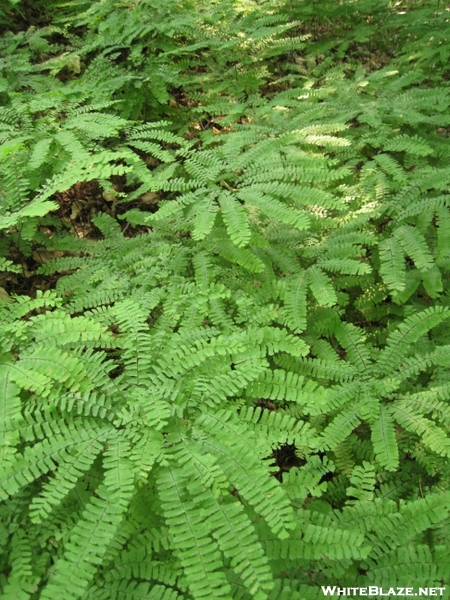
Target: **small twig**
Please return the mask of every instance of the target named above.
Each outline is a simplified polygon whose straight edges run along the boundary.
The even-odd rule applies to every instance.
[[[227,189],[232,192],[234,192],[239,191],[236,189],[231,187],[225,180],[221,180],[220,183],[221,186],[226,188]]]

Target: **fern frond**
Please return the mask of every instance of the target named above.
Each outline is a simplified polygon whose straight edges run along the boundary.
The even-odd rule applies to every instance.
[[[426,156],[433,153],[432,149],[426,141],[418,136],[409,136],[405,134],[401,134],[387,142],[384,146],[384,150],[398,152],[403,151],[414,156]]]
[[[318,267],[314,266],[309,268],[307,272],[309,281],[310,287],[318,303],[325,306],[331,306],[337,303],[337,297],[331,281],[325,273]]]
[[[231,588],[225,576],[219,568],[222,563],[217,542],[211,537],[210,528],[204,522],[200,501],[195,502],[186,498],[186,478],[180,469],[170,468],[164,472],[160,472],[157,482],[166,521],[170,527],[175,547],[192,595],[196,598],[230,598]],[[211,499],[208,503],[208,509],[212,504]],[[203,502],[209,500],[208,495]]]
[[[210,234],[214,226],[218,210],[213,198],[209,198],[195,204],[195,212],[196,216],[192,233],[192,238],[197,241],[203,240],[203,239]]]
[[[235,425],[231,419],[232,415],[226,412],[215,415],[202,415],[199,419],[198,423],[218,436],[207,440],[202,440],[201,445],[217,458],[218,463],[229,480],[246,500],[262,515],[273,532],[281,539],[285,538],[294,525],[294,517],[291,506],[275,480],[267,477],[267,467],[263,466],[262,461],[255,456],[255,452],[245,435],[240,431],[240,427]],[[220,440],[224,437],[220,433],[225,428],[230,431],[232,442],[226,444]]]
[[[374,450],[378,463],[387,470],[394,471],[398,468],[399,462],[399,454],[394,423],[390,412],[387,407],[380,406],[380,413],[378,418],[371,423],[371,438]]]
[[[22,406],[19,394],[20,388],[11,380],[9,368],[5,365],[0,365],[0,396],[1,400],[0,409],[0,447],[11,446],[15,446],[19,440],[17,428],[22,423],[23,419],[21,410]]]
[[[93,580],[109,546],[122,520],[124,507],[122,503],[117,503],[115,496],[102,484],[96,491],[96,495],[92,496],[80,519],[72,530],[65,545],[64,552],[57,562],[51,577],[40,595],[46,600],[51,600],[62,593],[70,600],[75,600],[82,597],[89,585]]]
[[[417,268],[421,271],[428,271],[433,265],[433,260],[424,236],[416,228],[409,226],[403,226],[398,228],[394,231],[394,235],[399,242],[405,252],[414,262]],[[398,263],[399,258],[395,259]]]
[[[398,367],[401,359],[406,355],[410,348],[410,345],[416,342],[431,329],[449,317],[450,313],[446,307],[436,306],[421,311],[407,318],[397,329],[389,335],[386,347],[380,352],[376,369],[381,374],[390,374]]]
[[[54,477],[44,486],[42,492],[34,498],[30,505],[30,519],[35,523],[40,523],[49,516],[50,512],[59,506],[65,497],[75,485],[84,472],[88,471],[97,456],[101,452],[108,433],[107,429],[98,428],[89,429],[86,422],[83,429],[79,431],[79,439],[69,447],[69,452],[65,451],[58,454],[59,466]]]
[[[66,428],[64,432],[53,435],[51,440],[45,439],[37,443],[32,447],[27,447],[22,455],[16,454],[13,460],[4,466],[1,479],[0,490],[2,498],[15,494],[24,486],[34,481],[43,474],[56,469],[56,463],[65,464],[67,460],[72,461],[66,449],[76,448],[76,451],[85,444],[90,442],[94,445],[93,452],[98,452],[98,447],[94,440],[101,433],[95,430],[95,434],[88,429],[84,432],[80,427]],[[49,507],[49,501],[53,504],[58,504],[65,493],[51,486],[47,495],[50,500],[43,501],[43,506]],[[82,457],[80,457],[80,471],[75,470],[73,475],[78,477],[84,467],[89,468],[89,456],[85,464]],[[67,485],[70,485],[71,473],[68,482],[63,469],[60,481],[63,483],[67,480]]]
[[[283,299],[285,303],[287,315],[286,316],[286,324],[296,333],[303,331],[306,327],[306,316],[307,278],[304,271],[300,275],[290,279],[283,294]]]
[[[360,424],[359,411],[358,407],[350,405],[336,416],[330,424],[326,427],[322,433],[322,439],[320,442],[320,447],[326,450],[329,449],[334,449],[349,436],[354,429]]]
[[[250,229],[248,223],[248,219],[243,208],[239,202],[233,198],[229,192],[222,192],[219,196],[219,202],[221,209],[221,214],[231,240],[237,247],[243,247],[247,245],[250,239],[251,235]]]
[[[270,370],[264,372],[258,380],[251,383],[246,390],[246,394],[251,398],[263,398],[281,402],[285,401],[300,404],[307,413],[311,410],[318,409],[317,405],[324,404],[326,396],[324,389],[310,380],[305,381],[305,377],[292,372],[280,370]]]
[[[237,248],[236,245],[231,242],[221,240],[215,244],[215,250],[225,259],[230,262],[241,266],[250,272],[255,273],[260,273],[265,270],[265,266],[261,259],[259,259],[251,249],[243,248]]]
[[[385,283],[392,292],[405,290],[405,263],[403,251],[401,246],[395,237],[383,240],[378,246],[380,258],[380,273]]]
[[[450,457],[450,438],[447,437],[445,430],[437,426],[434,422],[415,413],[410,407],[400,401],[393,404],[392,409],[393,416],[399,425],[405,429],[421,436],[422,442],[433,451],[442,456]]]

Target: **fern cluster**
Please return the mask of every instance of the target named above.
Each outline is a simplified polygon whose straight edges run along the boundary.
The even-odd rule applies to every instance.
[[[311,600],[322,597],[321,586],[440,587],[449,580],[450,437],[450,347],[448,137],[450,96],[444,62],[445,30],[424,50],[386,44],[390,64],[368,65],[364,55],[378,40],[379,26],[399,40],[419,37],[421,11],[400,11],[387,2],[325,2],[314,12],[304,3],[206,3],[102,0],[58,8],[45,27],[5,33],[0,58],[0,198],[0,453],[0,598],[109,600],[143,598],[151,600]],[[429,19],[446,19],[439,6],[427,8]],[[431,60],[443,80],[426,73]]]

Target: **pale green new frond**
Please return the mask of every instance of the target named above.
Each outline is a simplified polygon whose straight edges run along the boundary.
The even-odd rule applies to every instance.
[[[213,264],[211,260],[211,256],[205,252],[202,251],[195,254],[192,259],[192,263],[194,268],[196,281],[200,288],[207,289],[209,286],[211,279],[214,274],[213,268]]]
[[[34,337],[35,342],[47,346],[54,346],[79,345],[101,347],[110,347],[113,342],[112,336],[97,322],[86,317],[73,317],[62,311],[53,311],[52,313],[33,317],[29,320],[33,323],[29,333]]]
[[[207,188],[201,188],[192,192],[190,191],[180,196],[175,200],[163,202],[160,205],[157,212],[145,216],[143,220],[147,223],[151,223],[159,221],[172,216],[182,211],[184,208],[202,200],[208,192]]]
[[[338,524],[328,516],[323,514],[305,511],[291,539],[270,541],[266,542],[266,552],[272,560],[280,559],[296,563],[300,560],[316,560],[320,559],[339,560],[353,558],[362,558],[367,555],[368,547],[362,545],[365,537],[359,532],[339,528]]]
[[[20,273],[21,271],[21,267],[15,264],[10,260],[7,259],[3,257],[0,257],[0,270],[5,272]],[[2,295],[0,299],[3,303],[5,301],[5,297]]]
[[[83,161],[85,162],[89,160],[89,153],[74,133],[65,130],[57,133],[54,138],[65,151],[70,155],[72,160],[77,161]]]
[[[450,198],[446,195],[421,199],[407,205],[406,208],[398,209],[394,200],[392,203],[392,207],[391,211],[394,212],[396,222],[400,222],[415,216],[427,214],[438,213],[450,205]]]
[[[171,163],[174,161],[174,157],[169,151],[161,149],[160,145],[156,143],[147,141],[133,140],[129,138],[128,141],[128,146],[134,147],[145,152],[158,159],[164,163]]]
[[[152,385],[150,381],[140,377],[140,384],[139,384],[123,391],[128,400],[128,406],[132,414],[141,416],[145,425],[153,428],[157,431],[162,430],[168,423],[171,413],[171,408],[170,404],[167,400],[173,393],[174,381],[167,379],[164,381],[167,385],[167,387],[163,385],[164,378]],[[126,412],[125,409],[122,414],[125,416]]]
[[[25,389],[33,389],[44,395],[48,395],[50,391],[48,384],[49,381],[57,382],[74,391],[85,391],[93,388],[85,378],[86,369],[82,361],[78,358],[60,350],[55,348],[47,348],[38,346],[28,353],[22,356],[20,360],[15,363],[11,363],[10,368],[11,378],[19,385]]]
[[[397,503],[392,500],[384,498],[377,498],[367,503],[358,503],[351,505],[347,505],[341,510],[334,510],[333,515],[344,529],[354,530],[365,534],[373,530],[377,530],[377,523],[379,519],[385,517],[384,522],[388,522],[398,518],[398,510]],[[348,478],[344,480],[348,483]],[[383,533],[379,536],[382,537]]]
[[[295,370],[298,374],[307,375],[319,379],[323,379],[327,381],[349,382],[356,376],[356,369],[348,362],[340,360],[328,360],[320,358],[316,358],[304,357],[301,361],[288,357],[282,356],[277,359],[277,364],[283,367],[287,370]]]
[[[80,114],[66,120],[65,127],[70,130],[81,130],[83,133],[96,138],[112,137],[117,135],[119,131],[125,127],[128,123],[128,121],[118,116],[105,113],[95,112],[87,112],[89,113]]]
[[[207,166],[208,165],[202,164],[202,155],[200,154],[198,159],[192,157],[188,159],[184,162],[184,167],[189,174],[195,179],[205,185],[212,183],[216,178],[220,171],[221,167],[220,163]]]
[[[29,164],[29,168],[33,170],[38,169],[46,162],[51,146],[53,142],[52,138],[43,138],[37,142],[34,146],[30,157]]]
[[[375,484],[376,484],[374,467],[369,461],[363,461],[362,465],[357,465],[353,468],[352,473],[349,478],[352,485],[347,488],[346,492],[348,496],[356,498],[358,502],[365,502],[373,500]],[[355,503],[353,499],[348,503]]]
[[[182,461],[185,480],[184,484],[189,492],[189,496],[197,499],[198,509],[192,500],[184,500],[184,511],[191,523],[191,532],[201,536],[200,529],[202,524],[205,537],[208,533],[216,540],[221,551],[230,561],[230,565],[241,579],[241,583],[248,589],[254,598],[264,600],[268,597],[267,593],[274,585],[270,569],[262,547],[257,538],[251,521],[240,504],[236,502],[221,501],[213,496],[211,492],[205,489],[205,485],[211,478],[212,466],[211,461],[205,461],[209,456],[199,454],[196,461],[189,460],[189,456],[183,450],[182,455],[177,452],[177,459]],[[177,524],[177,516],[183,514],[182,510],[170,511],[170,505],[165,513],[174,530],[181,536],[181,519]],[[195,597],[202,595],[193,579],[188,584]],[[185,556],[184,548],[190,545],[185,535],[185,544],[180,550],[179,555],[182,562]],[[197,543],[198,550],[203,545],[199,539]],[[207,567],[206,561],[202,561],[205,569]],[[189,564],[193,565],[194,561],[190,559]],[[184,483],[179,478],[179,484]]]
[[[8,229],[22,223],[22,218],[27,218],[42,217],[46,215],[50,212],[58,209],[56,202],[42,199],[38,197],[19,210],[11,213],[10,215],[2,216],[0,220],[0,230]]]
[[[134,580],[138,579],[148,581],[154,580],[163,585],[169,587],[177,587],[184,591],[186,588],[182,581],[182,577],[174,569],[174,561],[167,560],[166,564],[162,564],[155,556],[157,549],[154,542],[166,533],[163,528],[157,531],[155,529],[148,531],[131,541],[126,549],[121,548],[114,558],[114,563],[110,569],[102,571],[105,578],[103,582],[107,587],[116,585],[125,580]],[[91,597],[95,585],[89,591],[89,597]]]
[[[158,459],[162,457],[164,453],[163,439],[163,435],[159,432],[149,427],[139,430],[139,433],[130,436],[132,446],[130,450],[128,458],[132,465],[132,469],[136,476],[137,483],[144,484],[147,482],[150,473]]]
[[[265,348],[267,353],[271,356],[279,352],[285,352],[296,357],[304,356],[309,353],[309,348],[305,342],[298,336],[292,334],[285,329],[274,327],[263,327],[256,331],[250,329],[248,332],[249,337],[247,342],[252,343],[261,344]]]
[[[383,170],[393,178],[393,180],[403,184],[407,181],[407,178],[405,172],[397,161],[391,155],[381,153],[374,156],[374,160],[380,165]]]
[[[392,298],[395,303],[399,305],[406,303],[416,291],[420,284],[422,279],[422,273],[417,269],[407,270],[405,276],[405,287],[403,291],[397,291],[392,294]]]
[[[103,465],[105,470],[104,485],[109,494],[115,498],[116,506],[121,506],[124,511],[127,509],[131,498],[134,492],[134,481],[135,475],[133,467],[133,462],[128,458],[131,452],[130,441],[126,439],[112,436],[108,441],[106,449],[103,454]]]
[[[386,379],[385,381],[388,385],[392,382],[392,390],[398,388],[401,382],[407,379],[411,379],[422,371],[424,371],[432,366],[439,365],[446,367],[450,366],[449,348],[446,344],[445,346],[439,346],[430,352],[420,352],[411,357],[403,358],[401,365],[401,370],[393,375],[391,379]]]
[[[242,392],[250,382],[257,380],[260,375],[267,369],[265,364],[255,360],[248,360],[237,364],[233,370],[228,369],[224,372],[216,375],[206,376],[196,378],[195,386],[190,395],[191,401],[198,406],[205,404],[210,407],[218,405],[229,397],[235,397],[240,396]]]
[[[270,446],[285,444],[308,446],[313,447],[315,444],[315,433],[307,422],[295,418],[286,413],[264,410],[257,406],[256,408],[248,406],[246,410],[241,409],[239,417],[247,423],[251,423],[250,428],[253,428],[259,435],[265,439]]]
[[[214,530],[213,535],[225,557],[230,560],[231,566],[255,600],[265,600],[269,599],[268,592],[273,588],[274,583],[268,559],[264,552],[263,548],[257,537],[251,521],[238,502],[218,504],[216,514],[208,515],[207,520],[208,524]]]

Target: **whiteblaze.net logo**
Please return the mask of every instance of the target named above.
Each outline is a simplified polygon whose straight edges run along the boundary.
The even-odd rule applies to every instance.
[[[322,591],[325,596],[410,596],[440,596],[442,597],[446,588],[444,587],[436,587],[418,588],[416,591],[415,588],[392,587],[388,588],[384,588],[375,586],[363,587],[353,587],[341,588],[337,586],[321,586]]]

